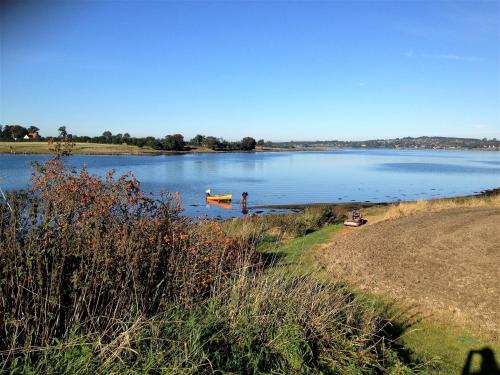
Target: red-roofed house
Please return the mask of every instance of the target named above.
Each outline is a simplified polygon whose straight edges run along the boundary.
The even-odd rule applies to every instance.
[[[31,132],[24,136],[24,139],[34,139],[39,137],[39,132],[37,131],[33,131],[35,132]]]

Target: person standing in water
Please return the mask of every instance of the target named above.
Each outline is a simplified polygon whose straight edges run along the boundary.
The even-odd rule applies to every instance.
[[[247,192],[243,192],[241,196],[240,201],[242,205],[246,205],[247,201],[248,194]]]
[[[240,199],[241,206],[242,212],[245,216],[248,212],[247,205],[247,198],[248,194],[247,192],[243,192]]]

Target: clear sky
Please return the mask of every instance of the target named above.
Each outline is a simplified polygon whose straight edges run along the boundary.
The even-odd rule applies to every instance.
[[[97,136],[106,130],[138,136],[183,133],[187,139],[198,133],[235,140],[247,135],[274,141],[336,139],[363,139],[429,135],[500,138],[500,72],[499,1],[481,2],[416,1],[286,2],[53,1],[0,1],[0,18],[0,124],[38,125],[44,135],[56,135],[58,126],[65,125],[72,134]]]

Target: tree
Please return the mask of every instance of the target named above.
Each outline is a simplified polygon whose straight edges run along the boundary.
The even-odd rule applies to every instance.
[[[120,133],[119,133],[115,135],[114,135],[111,137],[113,145],[114,144],[118,144],[122,143],[123,137],[124,136]]]
[[[265,144],[265,143],[264,139],[261,139],[257,141],[257,146],[264,146]]]
[[[256,145],[256,142],[254,138],[250,137],[246,137],[241,140],[241,146],[243,150],[245,150],[249,151],[255,149]]]
[[[176,134],[172,135],[168,135],[164,138],[163,142],[163,146],[165,150],[177,150],[175,151],[183,150],[185,145],[184,138],[181,134]]]
[[[161,146],[161,144],[156,138],[152,137],[146,137],[144,140],[144,146],[149,147],[155,149],[159,149]]]
[[[10,130],[11,126],[7,125],[6,124],[3,128],[2,134],[2,138],[4,139],[8,139],[12,138],[11,132]]]
[[[27,127],[29,128],[27,129],[29,133],[38,132],[40,129],[38,127],[34,126],[29,126],[31,127]]]
[[[58,128],[59,133],[59,137],[64,138],[68,135],[67,134],[66,126],[62,126]]]
[[[112,139],[112,133],[110,131],[106,131],[104,132],[103,132],[102,136],[105,140],[105,142],[110,143]]]
[[[233,146],[230,142],[227,141],[222,138],[219,138],[217,148],[219,149],[226,150],[237,149],[241,149],[241,147],[237,144]]]
[[[28,130],[22,126],[18,125],[13,125],[11,126],[10,127],[10,131],[11,137],[16,139],[23,138],[27,133],[28,135]]]
[[[197,145],[199,146],[202,145],[205,138],[205,136],[199,134],[190,140],[190,144]]]
[[[210,136],[208,136],[204,138],[203,145],[208,148],[214,149],[218,148],[220,142],[219,141],[216,137]]]

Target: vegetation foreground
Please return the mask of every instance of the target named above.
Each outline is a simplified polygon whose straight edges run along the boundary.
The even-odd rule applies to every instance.
[[[58,157],[38,166],[29,191],[10,195],[0,203],[0,372],[18,374],[59,373],[75,374],[102,373],[201,374],[205,373],[348,374],[438,372],[446,368],[433,357],[411,355],[400,339],[402,332],[401,318],[387,313],[380,303],[319,272],[310,258],[302,256],[304,250],[328,240],[339,227],[343,213],[333,208],[317,207],[300,214],[253,217],[223,222],[192,222],[183,216],[175,197],[165,196],[158,200],[143,193],[137,180],[131,175],[116,177],[111,172],[103,178],[67,169]]]

